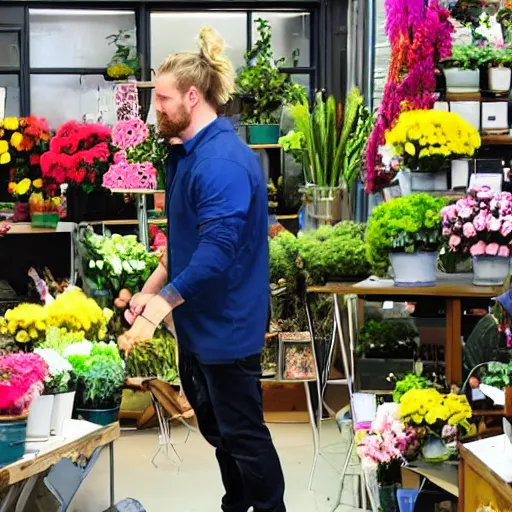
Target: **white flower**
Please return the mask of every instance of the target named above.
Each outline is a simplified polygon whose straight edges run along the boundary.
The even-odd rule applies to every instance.
[[[123,268],[121,260],[118,256],[115,256],[110,259],[110,265],[111,265],[115,275],[121,275],[123,270]]]
[[[43,358],[47,364],[49,369],[49,373],[52,377],[66,373],[71,371],[72,367],[70,363],[63,357],[58,354],[55,350],[42,348],[43,349],[35,349],[34,352]]]
[[[69,345],[64,349],[63,353],[63,357],[67,358],[73,355],[78,355],[89,356],[92,350],[93,343],[89,341],[84,341],[82,342],[76,343]]]

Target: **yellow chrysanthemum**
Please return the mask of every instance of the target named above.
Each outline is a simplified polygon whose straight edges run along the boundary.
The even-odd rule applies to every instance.
[[[40,178],[33,181],[33,186],[38,189],[43,187],[43,182]]]
[[[4,154],[5,153],[9,150],[9,145],[7,141],[5,140],[0,140],[0,155]]]
[[[0,154],[0,165],[5,165],[11,162],[11,156],[9,152],[4,152],[6,153]]]
[[[407,142],[405,145],[405,152],[411,156],[415,156],[416,154],[416,149],[414,145],[410,142]]]
[[[19,127],[19,119],[15,117],[8,117],[3,119],[2,126],[3,124],[4,129],[12,131],[17,130]]]
[[[23,142],[23,135],[19,132],[14,132],[11,137],[10,142],[13,147],[19,150],[21,145]]]
[[[30,341],[31,339],[28,333],[24,330],[20,330],[16,335],[15,340],[20,343],[26,343]]]

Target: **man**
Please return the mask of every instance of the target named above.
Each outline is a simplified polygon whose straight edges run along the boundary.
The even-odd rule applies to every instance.
[[[179,137],[184,144],[174,147],[169,158],[167,192],[168,218],[168,283],[157,295],[147,294],[136,296],[131,312],[139,315],[130,330],[119,341],[121,349],[129,351],[135,342],[151,338],[156,327],[172,312],[179,348],[180,379],[186,396],[195,411],[202,434],[215,448],[226,493],[222,501],[222,510],[228,512],[246,512],[252,506],[255,512],[284,512],[284,481],[281,466],[269,432],[263,422],[260,355],[263,345],[268,304],[267,193],[262,171],[255,155],[236,135],[229,120],[216,117],[218,108],[227,102],[234,91],[235,75],[231,64],[224,53],[223,40],[211,29],[202,29],[199,38],[200,53],[181,53],[169,56],[161,65],[155,84],[155,103],[160,131],[166,138]],[[162,280],[162,267],[157,274],[150,289],[155,289]]]

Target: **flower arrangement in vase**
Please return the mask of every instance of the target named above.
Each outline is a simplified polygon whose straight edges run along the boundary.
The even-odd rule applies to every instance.
[[[0,357],[0,467],[13,462],[23,457],[25,444],[27,423],[26,419],[28,409],[33,400],[38,397],[44,388],[43,380],[48,376],[48,367],[45,361],[38,355],[31,353],[24,353],[20,352],[6,355]]]
[[[510,245],[512,241],[512,194],[507,192],[496,194],[491,191],[489,187],[485,186],[469,190],[467,196],[447,206],[441,211],[443,228],[442,234],[447,240],[449,250],[453,252],[469,253],[473,258],[474,284],[483,286],[502,285],[510,273]]]
[[[385,276],[388,272],[390,261],[395,275],[395,286],[434,286],[436,281],[437,261],[437,252],[441,243],[441,209],[447,203],[441,198],[436,198],[426,194],[413,194],[408,196],[393,199],[376,207],[372,212],[369,220],[365,236],[368,261],[377,275]]]
[[[380,149],[383,158],[383,162],[393,169],[403,169],[414,172],[406,177],[411,180],[410,184],[401,181],[402,191],[405,195],[412,190],[448,190],[447,174],[441,175],[440,171],[448,160],[472,157],[481,145],[481,139],[477,130],[456,113],[433,110],[413,110],[401,114],[393,128],[386,132],[385,139],[387,145]],[[417,179],[421,177],[420,173],[426,173],[426,181]],[[441,180],[436,180],[436,176],[441,176]]]
[[[472,433],[473,429],[468,421],[472,416],[472,410],[465,395],[456,395],[452,393],[444,395],[433,389],[411,389],[401,397],[399,409],[400,418],[406,425],[415,429],[422,444],[422,452],[425,460],[433,462],[445,461],[457,456],[457,449],[456,444],[459,439]]]
[[[132,190],[164,188],[165,184],[165,163],[168,153],[167,145],[164,139],[158,136],[154,126],[148,127],[140,117],[118,121],[114,126],[112,132],[112,143],[118,150],[114,156],[114,162],[103,177],[103,187],[111,189],[121,189]]]
[[[76,121],[69,121],[62,125],[50,142],[50,149],[41,156],[41,165],[42,173],[47,188],[51,194],[55,194],[60,184],[67,184],[75,188],[79,188],[88,193],[96,189],[101,183],[102,176],[108,169],[111,157],[110,145],[111,141],[111,132],[110,128],[101,124],[82,124]]]

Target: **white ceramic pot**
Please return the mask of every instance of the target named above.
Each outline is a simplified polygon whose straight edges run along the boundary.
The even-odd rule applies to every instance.
[[[390,259],[394,274],[394,285],[398,287],[424,287],[435,286],[437,277],[437,252],[418,252],[413,254],[405,253],[390,253]]]
[[[75,396],[75,392],[71,392],[67,393],[62,393],[55,395],[53,411],[51,422],[51,429],[50,431],[51,435],[62,436],[63,426],[65,421],[72,418]]]
[[[505,67],[490,67],[489,70],[489,89],[493,92],[508,93],[511,87],[512,73],[512,69]]]
[[[456,160],[451,160],[451,189],[462,188],[467,188],[469,183],[470,165],[470,161],[466,159],[460,159]]]
[[[476,93],[480,91],[480,69],[472,70],[464,70],[460,68],[446,68],[443,70],[446,79],[447,93]]]
[[[473,284],[477,286],[502,286],[510,273],[510,258],[484,255],[473,257]]]
[[[442,191],[448,190],[447,170],[441,170],[435,173],[427,172],[418,172],[420,171],[411,172],[411,193],[421,192]]]
[[[451,112],[457,113],[470,124],[479,132],[481,128],[481,113],[480,102],[466,101],[453,101],[449,103]]]
[[[27,441],[45,441],[49,439],[50,435],[50,430],[54,401],[54,395],[42,395],[35,399],[30,406],[27,425]]]

